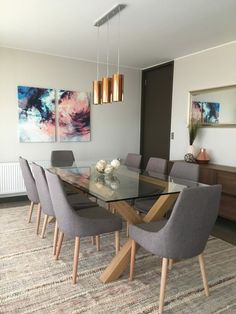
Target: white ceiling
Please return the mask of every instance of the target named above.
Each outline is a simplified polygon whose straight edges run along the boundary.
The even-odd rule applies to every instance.
[[[236,0],[110,0],[0,0],[0,46],[9,47],[86,60],[96,61],[97,39],[97,28],[93,26],[94,22],[118,3],[124,3],[128,5],[120,14],[121,21],[120,32],[120,61],[122,65],[139,68],[143,68],[232,41],[236,41]],[[109,42],[110,52],[110,63],[117,63],[118,31],[118,18],[114,17],[110,22],[110,38]],[[106,63],[107,33],[107,24],[100,28],[100,60]]]

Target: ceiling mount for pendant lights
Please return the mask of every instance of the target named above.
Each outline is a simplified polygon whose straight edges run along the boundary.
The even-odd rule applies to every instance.
[[[119,73],[120,61],[120,52],[119,48],[120,42],[120,11],[126,7],[126,4],[118,4],[103,16],[95,22],[94,26],[99,27],[107,22],[107,76],[102,78],[102,83],[99,79],[99,50],[97,47],[97,80],[93,81],[93,96],[94,104],[110,103],[111,101],[116,102],[123,101],[123,92],[124,76]],[[109,20],[117,14],[119,14],[119,21],[118,56],[118,72],[111,77],[109,77],[108,65],[109,59]],[[98,44],[99,46],[99,41]]]

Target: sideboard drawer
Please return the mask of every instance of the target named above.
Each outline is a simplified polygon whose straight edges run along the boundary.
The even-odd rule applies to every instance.
[[[233,221],[236,221],[236,197],[233,197],[229,195],[223,194],[222,195],[220,204],[219,215],[222,217],[229,219]]]
[[[215,170],[210,169],[206,168],[200,167],[199,176],[199,182],[204,183],[210,185],[211,185],[215,184],[216,180],[216,174]]]
[[[217,171],[216,182],[217,183],[222,185],[222,192],[227,193],[225,194],[235,195],[236,197],[236,178],[235,174],[234,174],[227,172],[223,172],[219,171],[218,173]]]

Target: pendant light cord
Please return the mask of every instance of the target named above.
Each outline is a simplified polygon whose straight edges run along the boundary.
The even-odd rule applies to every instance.
[[[100,27],[98,27],[97,32],[97,80],[99,80],[99,59],[100,55],[98,54],[100,54],[99,47],[99,36],[100,34],[99,33]]]
[[[120,6],[119,8],[118,23],[118,73],[119,75],[120,61]]]
[[[109,77],[109,43],[110,45],[109,38],[109,20],[107,20],[107,77]]]

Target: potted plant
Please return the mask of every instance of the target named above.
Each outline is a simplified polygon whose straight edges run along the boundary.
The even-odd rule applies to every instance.
[[[188,127],[189,129],[189,145],[192,146],[195,139],[197,135],[199,127],[199,123],[197,122],[193,122],[195,121],[191,120]]]
[[[189,135],[189,145],[188,152],[184,157],[185,161],[191,162],[195,162],[195,152],[193,146],[193,144],[197,135],[199,127],[200,127],[199,123],[193,120],[191,120],[188,127]]]

